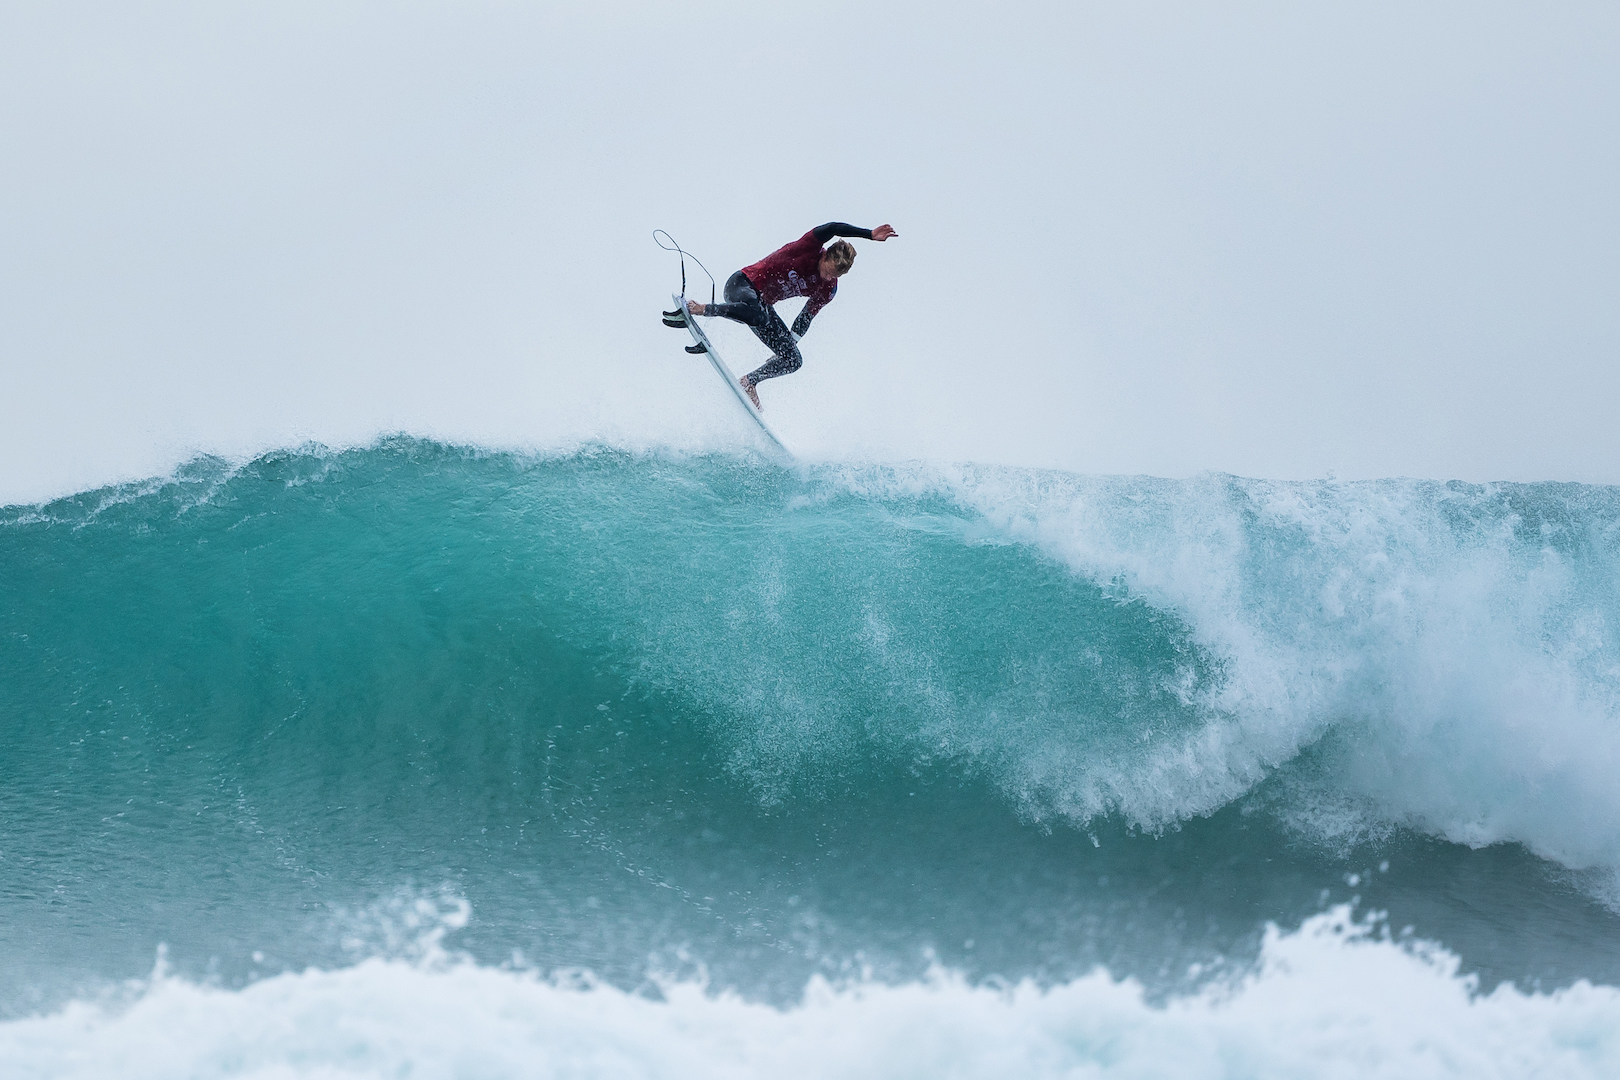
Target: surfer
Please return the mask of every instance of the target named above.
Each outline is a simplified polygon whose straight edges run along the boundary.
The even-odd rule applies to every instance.
[[[724,285],[725,302],[706,304],[688,300],[690,314],[726,318],[745,324],[774,353],[767,362],[738,380],[757,409],[761,406],[756,389],[758,382],[797,371],[803,362],[796,342],[805,335],[814,316],[836,296],[838,278],[850,271],[856,250],[844,238],[824,248],[830,238],[858,237],[882,242],[898,234],[887,223],[869,230],[834,221],[815,228],[761,260],[734,273]],[[775,304],[798,295],[809,298],[790,330],[773,308]]]

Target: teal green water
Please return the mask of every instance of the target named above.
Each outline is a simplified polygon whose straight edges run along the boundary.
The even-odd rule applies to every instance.
[[[466,904],[471,917],[451,942],[484,962],[587,969],[631,987],[652,971],[705,972],[715,985],[786,1000],[816,971],[911,978],[937,960],[977,978],[1070,978],[1100,963],[1163,990],[1252,955],[1267,919],[1289,925],[1353,895],[1495,979],[1547,985],[1620,978],[1620,918],[1606,905],[1620,858],[1620,794],[1608,779],[1620,757],[1620,494],[1572,485],[1290,485],[1214,477],[1178,482],[985,469],[782,467],[754,459],[589,452],[536,459],[401,439],[350,452],[284,451],[239,467],[201,459],[168,479],[0,512],[0,1009],[13,1016],[148,970],[161,943],[179,971],[224,982],[414,949],[435,912]]]

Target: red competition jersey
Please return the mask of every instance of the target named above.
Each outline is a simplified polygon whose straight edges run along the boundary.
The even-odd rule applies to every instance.
[[[794,297],[809,297],[805,311],[812,315],[831,301],[837,290],[837,278],[823,279],[819,274],[819,263],[824,249],[813,229],[796,240],[780,248],[765,258],[742,270],[766,306]]]

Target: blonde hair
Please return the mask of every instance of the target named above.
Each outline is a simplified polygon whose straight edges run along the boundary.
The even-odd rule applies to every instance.
[[[825,253],[831,260],[835,269],[841,274],[848,272],[854,262],[857,250],[845,240],[839,240],[827,248]]]

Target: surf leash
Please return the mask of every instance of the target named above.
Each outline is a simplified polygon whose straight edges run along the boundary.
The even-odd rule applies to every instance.
[[[679,252],[681,259],[681,297],[686,295],[686,279],[685,258],[690,257],[703,271],[711,280],[711,303],[716,303],[716,283],[712,275],[702,263],[694,256],[684,250],[667,231],[660,229],[655,229],[653,233],[655,243],[663,250]],[[668,245],[663,241],[668,240]]]

